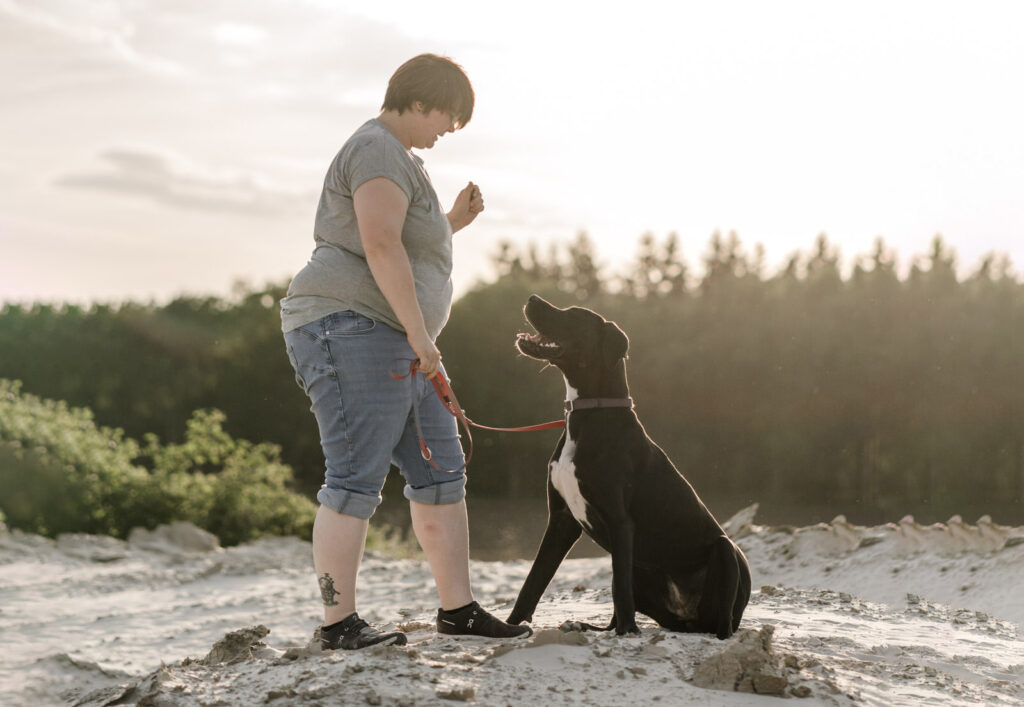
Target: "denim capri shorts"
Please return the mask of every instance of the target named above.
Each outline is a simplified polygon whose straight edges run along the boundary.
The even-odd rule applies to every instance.
[[[381,491],[392,462],[397,466],[407,482],[403,493],[409,500],[432,505],[457,503],[465,497],[465,462],[455,419],[446,409],[423,374],[408,376],[410,364],[416,357],[403,333],[352,311],[339,311],[284,334],[288,356],[296,374],[296,380],[309,398],[319,429],[326,466],[325,483],[316,496],[319,503],[343,514],[369,519],[382,500]],[[421,455],[413,411],[414,399],[417,405],[422,432],[437,469]],[[392,375],[407,376],[396,380]]]

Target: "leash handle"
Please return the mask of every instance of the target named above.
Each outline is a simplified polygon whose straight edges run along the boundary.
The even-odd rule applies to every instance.
[[[419,371],[419,358],[411,361],[408,373],[399,375],[393,372],[389,374],[396,380],[411,378],[414,383],[413,406],[413,415],[416,428],[421,457],[431,465],[435,470],[456,473],[467,467],[472,457],[474,448],[472,436],[466,417],[448,383],[440,371],[430,380],[437,395],[448,412],[461,421],[469,442],[469,452],[466,456],[463,466],[453,470],[443,470],[433,459],[432,454],[423,435],[419,417],[418,402],[418,397],[415,390],[415,376]]]

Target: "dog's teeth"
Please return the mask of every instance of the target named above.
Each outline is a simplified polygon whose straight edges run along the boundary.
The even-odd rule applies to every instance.
[[[517,333],[517,339],[527,341],[536,346],[541,348],[554,349],[559,348],[558,343],[546,338],[540,334]]]

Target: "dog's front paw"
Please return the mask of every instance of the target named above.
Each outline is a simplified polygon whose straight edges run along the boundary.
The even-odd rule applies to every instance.
[[[615,630],[617,635],[640,635],[641,631],[634,621],[629,623],[631,624],[620,626],[616,625]]]

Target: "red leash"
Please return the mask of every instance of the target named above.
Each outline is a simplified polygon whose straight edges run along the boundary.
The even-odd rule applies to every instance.
[[[446,409],[462,423],[469,441],[469,451],[464,466],[468,464],[472,457],[473,451],[473,441],[471,431],[471,426],[486,430],[504,432],[520,432],[537,431],[565,427],[567,422],[563,419],[529,426],[509,428],[505,427],[494,427],[482,425],[470,420],[459,403],[449,383],[440,372],[430,380],[438,397]],[[414,396],[414,419],[417,431],[421,455],[436,469],[441,470],[439,466],[433,461],[431,453],[425,442],[420,425],[418,410],[418,405]],[[418,358],[410,364],[409,372],[403,375],[391,374],[394,379],[399,380],[409,377],[414,377],[420,367]]]

